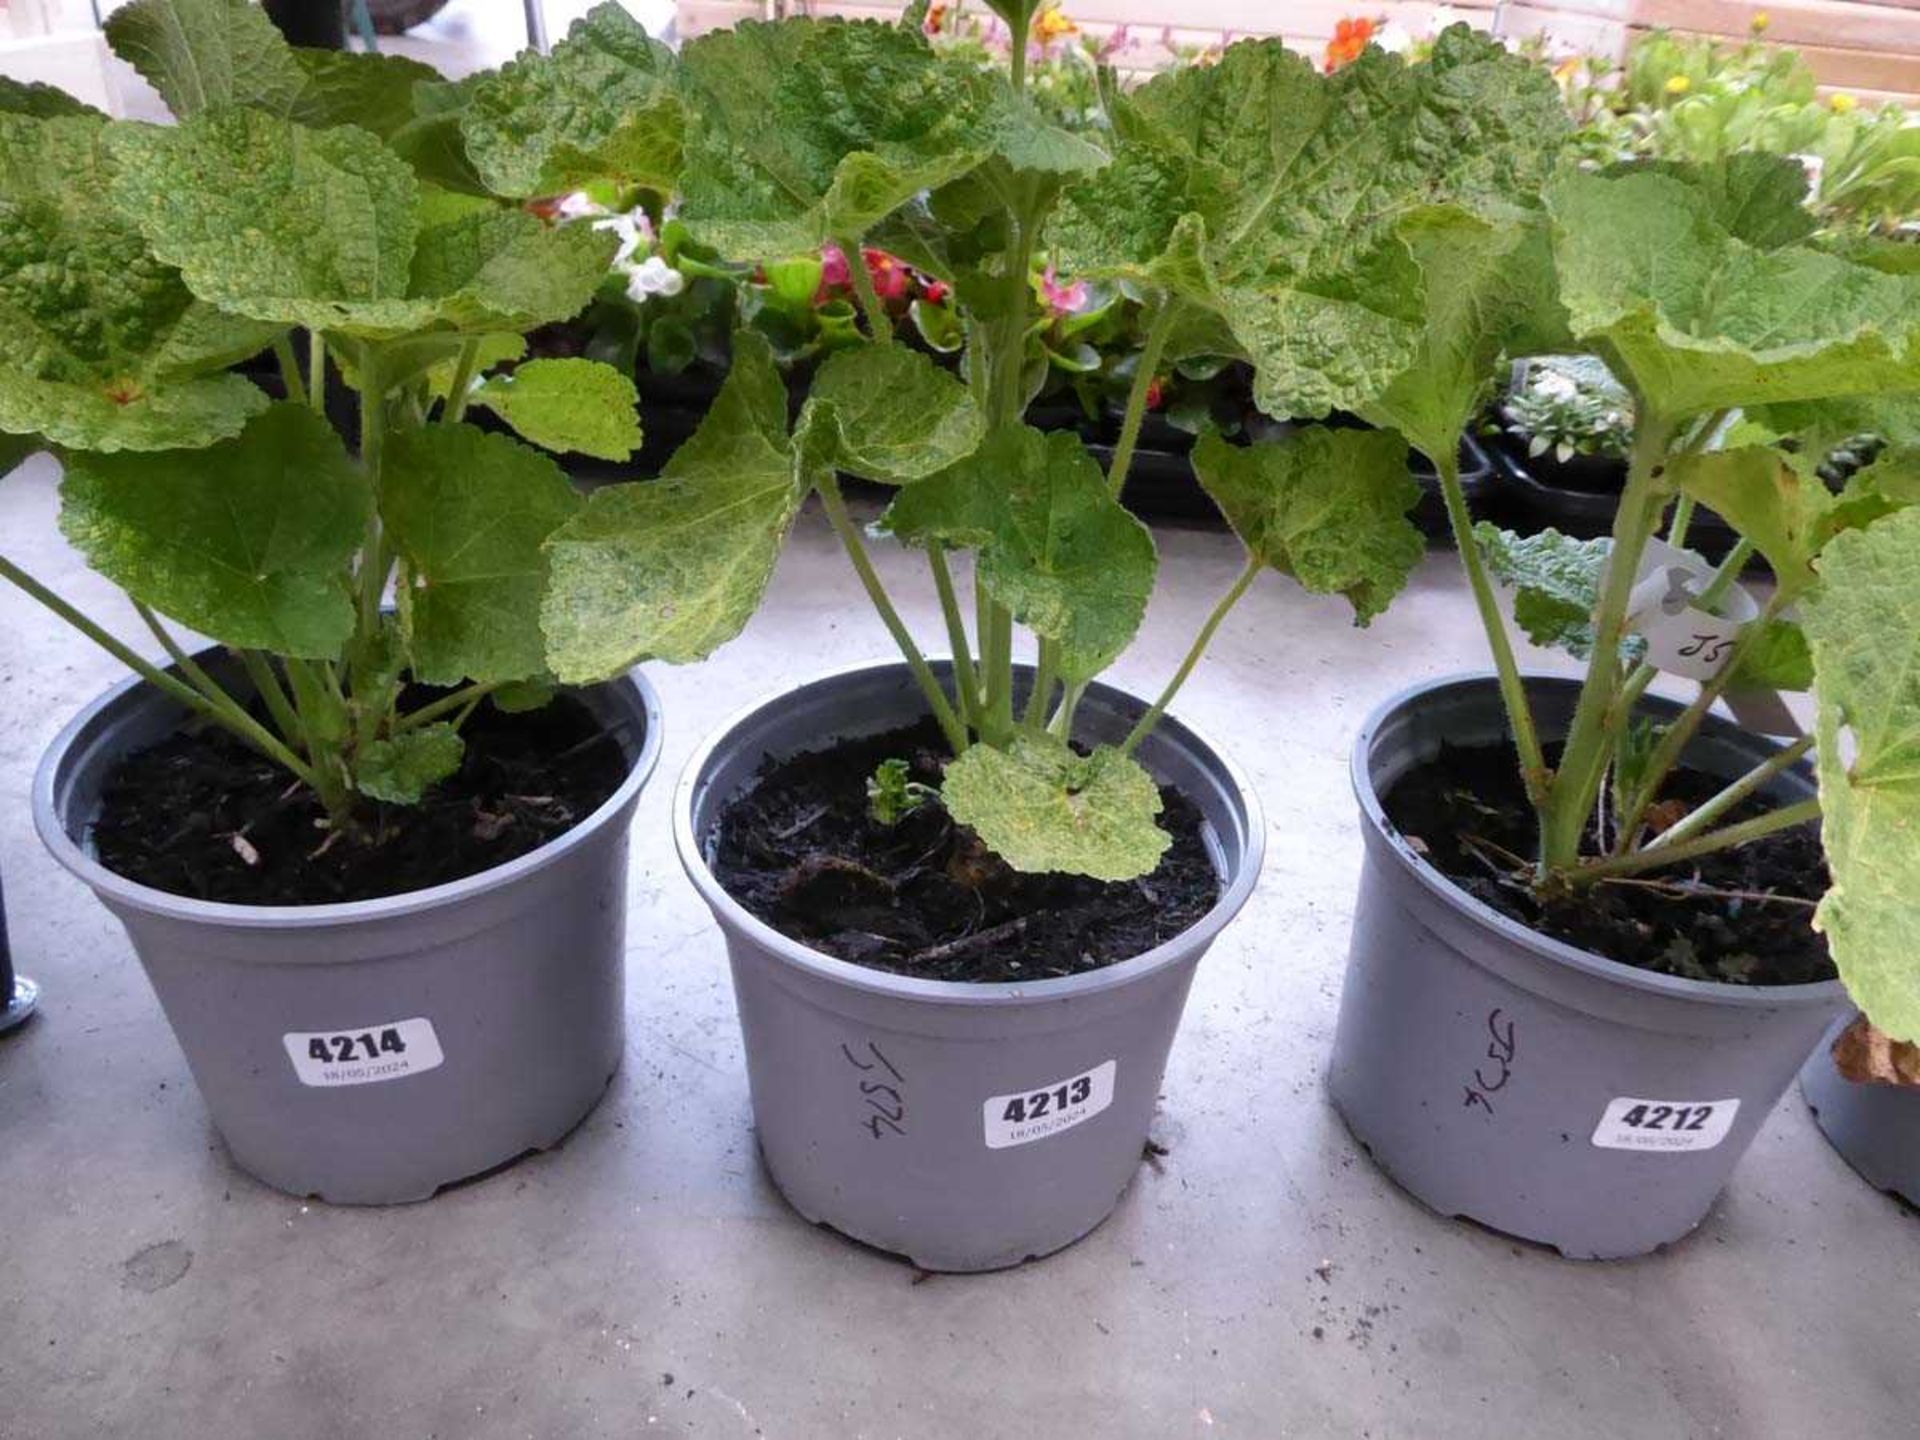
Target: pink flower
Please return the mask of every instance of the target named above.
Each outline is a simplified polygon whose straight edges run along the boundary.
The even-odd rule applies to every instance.
[[[1058,315],[1076,313],[1086,308],[1089,300],[1088,288],[1085,281],[1077,281],[1063,285],[1058,282],[1055,265],[1048,264],[1042,279],[1042,289],[1049,307]]]
[[[822,285],[829,287],[842,287],[851,285],[851,276],[846,256],[837,245],[829,244],[822,248],[821,255],[822,265]]]
[[[1131,37],[1129,25],[1123,24],[1114,29],[1096,49],[1096,58],[1103,63],[1135,48],[1138,43]]]
[[[881,300],[890,302],[902,299],[908,295],[911,279],[909,268],[889,253],[879,249],[870,247],[863,250],[863,258],[876,293]]]

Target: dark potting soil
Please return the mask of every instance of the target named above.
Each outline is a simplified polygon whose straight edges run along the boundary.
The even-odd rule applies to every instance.
[[[310,791],[226,732],[212,727],[183,728],[151,747],[124,757],[106,779],[93,837],[100,862],[127,879],[191,899],[253,905],[311,905],[365,900],[406,893],[465,878],[529,853],[583,821],[621,785],[630,769],[621,743],[583,703],[563,695],[540,710],[510,714],[484,702],[461,729],[467,746],[462,768],[413,807],[368,802],[357,832],[332,839]]]
[[[713,836],[713,872],[731,896],[779,932],[833,956],[869,967],[922,978],[983,983],[1028,981],[1087,972],[1139,955],[1195,924],[1217,900],[1220,882],[1203,842],[1201,812],[1175,790],[1163,786],[1161,824],[1174,838],[1159,866],[1146,877],[1116,884],[1062,873],[1018,873],[987,851],[971,830],[954,822],[936,799],[928,801],[889,827],[870,817],[865,784],[882,760],[908,760],[914,781],[937,786],[948,751],[938,727],[929,722],[763,764],[752,787],[727,806]]]
[[[1634,883],[1596,883],[1579,897],[1541,901],[1516,863],[1536,850],[1537,826],[1524,792],[1515,749],[1502,746],[1445,746],[1434,761],[1408,771],[1382,800],[1388,818],[1437,870],[1484,903],[1539,932],[1628,965],[1692,979],[1759,985],[1811,983],[1835,976],[1824,940],[1811,927],[1813,904],[1824,891],[1827,872],[1816,822],[1775,833],[1750,844],[1633,877]],[[1725,786],[1702,772],[1681,768],[1671,776],[1661,802],[1675,819]],[[1772,802],[1753,798],[1728,814],[1729,822],[1764,813]],[[1589,852],[1599,847],[1591,826],[1586,838]]]

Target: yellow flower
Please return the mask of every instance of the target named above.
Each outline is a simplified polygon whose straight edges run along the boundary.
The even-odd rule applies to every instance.
[[[1044,47],[1058,39],[1078,33],[1078,27],[1064,12],[1060,5],[1048,5],[1036,18],[1033,25],[1033,37]]]
[[[1859,103],[1856,97],[1850,94],[1842,92],[1831,95],[1828,102],[1831,108],[1835,113],[1844,114],[1855,110]]]
[[[1691,79],[1685,74],[1675,74],[1667,79],[1664,86],[1666,93],[1673,95],[1680,95],[1686,93],[1691,87]]]
[[[1751,16],[1750,26],[1752,33],[1756,35],[1762,34],[1771,26],[1771,17],[1769,12],[1760,11]]]

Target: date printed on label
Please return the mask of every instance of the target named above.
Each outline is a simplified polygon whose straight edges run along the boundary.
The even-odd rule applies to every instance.
[[[312,1087],[336,1087],[394,1080],[438,1068],[445,1058],[430,1019],[418,1018],[379,1023],[361,1028],[318,1032],[288,1032],[281,1039],[300,1083]]]
[[[1112,1103],[1117,1061],[1109,1060],[1093,1069],[1051,1084],[991,1097],[982,1104],[986,1147],[997,1150],[1028,1143],[1065,1131],[1103,1112]]]
[[[1591,1144],[1600,1148],[1669,1153],[1709,1150],[1718,1146],[1728,1135],[1741,1104],[1738,1099],[1680,1102],[1618,1097],[1609,1102],[1592,1136]]]

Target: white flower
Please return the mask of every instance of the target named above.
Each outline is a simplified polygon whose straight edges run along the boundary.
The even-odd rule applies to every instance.
[[[1578,387],[1574,380],[1562,373],[1552,370],[1544,370],[1532,379],[1530,387],[1537,395],[1548,399],[1565,401],[1574,399],[1578,394]]]
[[[611,263],[617,267],[625,267],[642,245],[651,243],[651,229],[643,212],[637,211],[627,214],[611,214],[593,221],[594,230],[610,230],[619,237],[619,245]]]
[[[606,215],[610,213],[607,208],[594,200],[585,191],[574,191],[561,198],[556,208],[556,213],[561,219],[570,220]]]
[[[675,296],[685,288],[685,277],[659,256],[649,256],[642,264],[631,268],[627,294],[635,303],[643,303],[652,296]]]
[[[1376,30],[1372,38],[1373,44],[1390,53],[1405,53],[1410,49],[1414,38],[1410,32],[1396,20],[1389,20]]]

